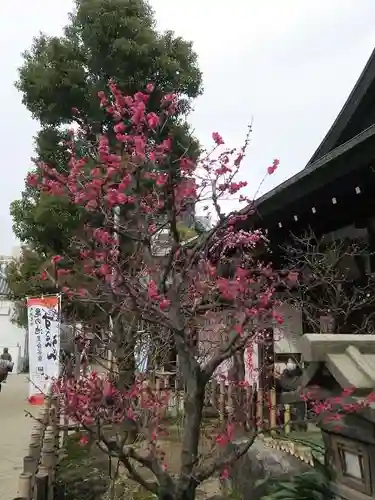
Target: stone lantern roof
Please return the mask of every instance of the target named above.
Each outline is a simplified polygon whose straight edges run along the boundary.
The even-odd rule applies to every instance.
[[[349,387],[356,388],[352,396],[363,397],[374,391],[375,385],[375,335],[329,334],[306,334],[301,337],[299,346],[302,357],[307,366],[303,371],[302,375],[293,381],[293,387],[291,391],[282,394],[282,403],[289,403],[301,400],[301,394],[309,388],[319,388],[319,399],[324,399]]]
[[[375,386],[375,335],[335,334],[306,334],[301,339],[300,343],[301,353],[305,362],[320,363],[324,363],[326,367],[342,388],[353,386],[359,391],[372,391]]]

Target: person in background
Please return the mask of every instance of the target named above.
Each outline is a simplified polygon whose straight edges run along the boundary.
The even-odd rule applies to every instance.
[[[0,384],[1,382],[5,383],[8,375],[9,371],[11,371],[13,367],[12,364],[12,358],[9,352],[8,353],[8,348],[4,347],[3,352],[0,357]]]
[[[6,381],[7,375],[8,377],[8,370],[7,366],[4,365],[6,364],[1,364],[6,362],[4,360],[0,360],[0,393],[1,391],[1,383]]]
[[[5,360],[11,362],[12,362],[12,358],[9,352],[7,347],[5,347],[1,356],[0,355],[0,359]]]

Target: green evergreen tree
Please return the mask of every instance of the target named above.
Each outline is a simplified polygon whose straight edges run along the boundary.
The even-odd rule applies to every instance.
[[[22,94],[23,103],[42,126],[35,140],[35,169],[37,173],[41,163],[46,163],[61,172],[66,171],[69,154],[66,143],[68,137],[67,128],[76,124],[85,124],[96,134],[109,129],[108,117],[99,109],[97,93],[107,87],[109,78],[113,78],[122,90],[131,94],[143,89],[150,82],[154,82],[159,92],[175,92],[182,96],[179,116],[163,133],[168,134],[173,126],[174,147],[176,156],[187,153],[194,158],[198,153],[198,143],[192,137],[186,121],[186,115],[190,109],[191,100],[202,93],[202,78],[191,42],[186,41],[169,31],[161,33],[156,30],[154,13],[146,0],[76,0],[75,7],[61,37],[55,37],[42,34],[35,38],[30,49],[25,52],[16,86]],[[10,204],[14,232],[23,244],[28,245],[44,259],[53,254],[65,254],[69,252],[69,242],[82,225],[82,217],[87,216],[60,198],[41,195],[39,191],[27,185],[19,199]],[[90,142],[82,145],[90,149]]]

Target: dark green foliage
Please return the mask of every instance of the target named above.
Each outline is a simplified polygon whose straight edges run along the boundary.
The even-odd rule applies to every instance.
[[[102,499],[110,484],[108,457],[97,449],[89,445],[82,446],[80,443],[81,433],[74,433],[69,436],[65,445],[65,455],[59,464],[56,476],[56,500],[64,499],[65,500],[98,500]]]
[[[20,200],[14,201],[11,205],[10,210],[13,221],[13,229],[16,236],[24,243],[32,245],[34,249],[42,253],[60,254],[69,244],[69,240],[80,223],[81,215],[77,207],[72,205],[61,197],[41,196],[38,190],[26,185]],[[66,132],[62,132],[55,128],[49,126],[41,130],[35,139],[36,163],[46,163],[60,172],[64,172],[67,168],[67,163],[69,156],[65,142],[68,137]],[[38,171],[37,165],[34,171]]]
[[[21,241],[31,243],[39,250],[53,254],[58,254],[62,253],[67,249],[70,240],[80,220],[78,210],[66,200],[46,195],[40,197],[37,203],[25,197],[12,203],[11,208],[11,213],[14,222],[13,227],[14,232]]]
[[[268,494],[260,499],[262,500],[333,500],[334,496],[329,487],[329,478],[321,462],[315,461],[315,466],[312,470],[293,477],[290,481],[269,481],[268,488]]]
[[[97,92],[105,87],[110,77],[115,79],[121,89],[126,92],[133,93],[144,88],[148,82],[153,81],[164,92],[172,91],[181,93],[192,99],[201,93],[201,74],[197,64],[197,57],[190,43],[170,32],[160,34],[156,31],[153,11],[145,0],[75,0],[76,8],[70,17],[70,24],[65,28],[63,37],[49,37],[43,34],[34,39],[31,49],[24,53],[24,63],[20,70],[20,77],[16,87],[22,92],[24,104],[43,125],[59,125],[73,122],[71,108],[78,108],[93,121],[102,122],[102,117],[96,99]]]
[[[42,34],[35,38],[30,49],[24,53],[24,58],[16,85],[22,94],[23,103],[42,126],[35,140],[36,153],[34,170],[38,172],[40,162],[45,163],[61,172],[67,171],[69,154],[65,142],[68,137],[66,127],[75,124],[90,126],[94,134],[109,130],[109,119],[100,108],[97,93],[106,88],[109,77],[113,78],[121,89],[130,94],[142,89],[152,80],[161,92],[177,92],[184,97],[180,115],[163,132],[164,136],[173,130],[174,144],[172,162],[186,152],[191,156],[198,155],[198,144],[192,137],[183,115],[189,110],[190,99],[198,96],[202,90],[202,78],[191,43],[175,36],[172,32],[158,33],[155,28],[154,14],[148,2],[143,0],[76,0],[74,9],[62,37],[53,37]],[[70,241],[82,226],[84,214],[76,207],[61,198],[39,195],[39,190],[26,186],[20,199],[11,204],[11,213],[14,233],[23,243],[32,247],[43,259],[54,254],[68,254]],[[79,116],[72,113],[72,107],[81,111]],[[89,144],[82,144],[82,151],[88,148]]]
[[[43,280],[40,273],[46,269],[53,275],[53,270],[50,260],[50,256],[24,247],[20,258],[11,262],[8,266],[6,272],[9,289],[8,297],[15,305],[15,313],[12,320],[20,326],[27,327],[27,320],[26,297],[29,297],[53,294],[59,291],[50,279]],[[68,322],[74,319],[90,324],[95,325],[96,320],[99,324],[107,319],[107,315],[98,305],[93,302],[84,303],[77,301],[72,301],[64,300],[62,313],[64,320]],[[72,284],[78,288],[80,286],[90,288],[90,281],[84,276],[80,276],[73,273],[74,278],[79,284]]]
[[[201,74],[197,64],[197,58],[191,44],[169,32],[160,34],[155,29],[153,12],[148,3],[142,0],[77,0],[75,10],[70,17],[70,24],[66,26],[62,37],[51,37],[41,34],[34,41],[31,49],[24,53],[24,62],[19,71],[19,79],[16,85],[22,94],[24,104],[43,127],[36,139],[36,161],[46,163],[62,172],[67,169],[68,152],[64,142],[68,135],[56,126],[83,122],[72,113],[72,108],[78,108],[82,113],[83,121],[99,132],[107,128],[107,118],[99,107],[97,92],[106,88],[109,77],[113,77],[124,92],[133,93],[144,88],[148,82],[154,81],[160,90],[182,93],[188,99],[196,97],[201,91]],[[39,199],[37,191],[27,186],[20,199],[12,203],[11,208],[15,234],[23,243],[32,244],[35,249],[57,253],[62,251],[78,224],[80,216],[76,208],[59,199]],[[198,145],[192,138],[186,122],[180,117],[173,125],[175,159],[188,150],[191,156],[197,155]],[[164,135],[171,131],[165,128]]]
[[[20,326],[27,327],[27,320],[26,297],[31,296],[39,296],[43,294],[47,295],[56,292],[55,287],[49,281],[45,281],[40,278],[41,269],[46,259],[37,253],[27,249],[23,249],[23,254],[19,260],[11,262],[7,268],[6,274],[10,290],[8,298],[14,302],[15,306],[15,314],[12,319]]]

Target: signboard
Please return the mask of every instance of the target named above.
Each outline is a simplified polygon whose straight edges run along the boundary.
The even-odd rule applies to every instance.
[[[60,331],[60,302],[61,298],[57,295],[38,298],[27,298],[28,321],[29,355],[29,402],[34,403],[43,403],[45,395],[49,388],[52,379],[58,377],[59,373]]]

